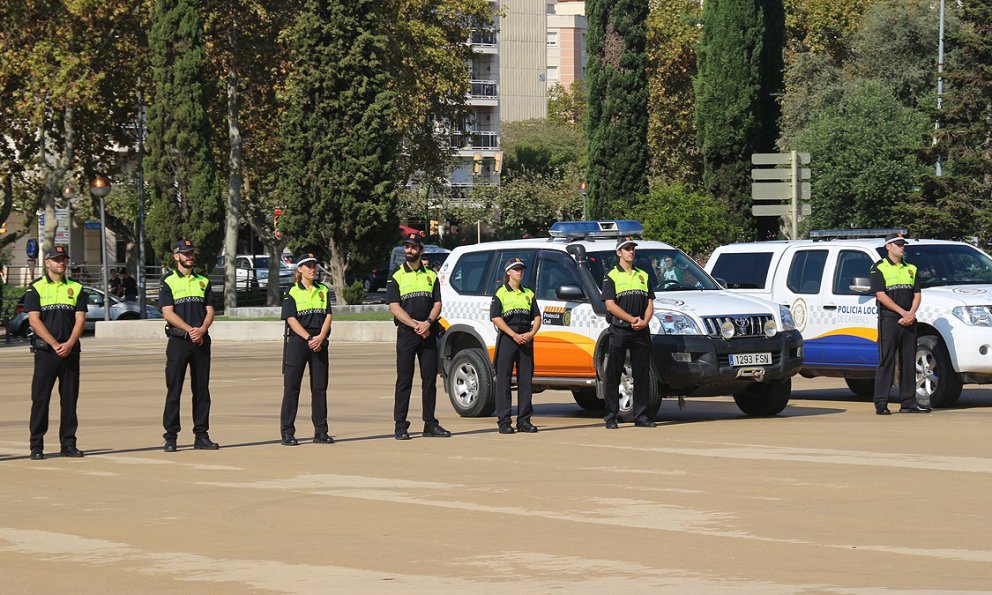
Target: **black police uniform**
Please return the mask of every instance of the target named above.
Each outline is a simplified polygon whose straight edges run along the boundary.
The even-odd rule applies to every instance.
[[[504,433],[510,428],[511,416],[511,379],[516,364],[518,400],[517,423],[518,429],[530,429],[533,411],[532,400],[532,380],[534,368],[534,342],[530,341],[521,345],[502,332],[498,332],[494,356],[494,363],[496,375],[496,413],[499,426]],[[531,331],[535,317],[540,316],[540,311],[533,292],[522,286],[519,291],[514,291],[508,283],[497,290],[492,300],[490,310],[490,319],[502,317],[505,323],[517,334]]]
[[[903,326],[899,324],[901,315],[878,302],[878,338],[879,360],[875,381],[874,403],[877,411],[883,413],[887,411],[888,394],[892,384],[895,363],[898,356],[900,366],[899,389],[902,410],[914,410],[919,407],[916,401],[915,359],[917,335],[917,325]],[[903,260],[898,266],[887,257],[873,264],[870,270],[871,293],[884,292],[900,307],[907,311],[911,308],[916,294],[921,292],[920,283],[915,266]]]
[[[309,347],[307,338],[299,337],[287,323],[284,362],[284,391],[281,408],[281,430],[284,442],[295,435],[295,424],[304,369],[309,365],[311,396],[311,416],[315,431],[315,441],[329,442],[327,415],[328,355],[328,342],[326,338],[320,351],[314,351]],[[315,282],[310,291],[299,281],[287,294],[283,302],[281,317],[284,321],[294,317],[310,336],[319,335],[327,317],[333,315],[327,286]]]
[[[604,398],[607,412],[605,420],[608,424],[615,423],[619,410],[619,384],[628,349],[633,377],[633,416],[636,423],[651,423],[647,417],[649,372],[651,346],[649,329],[632,330],[630,323],[610,315],[608,361],[604,389]],[[650,288],[648,273],[635,267],[629,274],[618,264],[607,275],[603,282],[602,295],[603,300],[612,300],[624,311],[634,317],[642,317],[650,300],[655,299],[655,292]]]
[[[397,436],[406,432],[410,425],[407,419],[414,369],[414,358],[419,359],[422,388],[422,416],[426,431],[439,425],[435,416],[436,402],[436,381],[438,370],[438,338],[434,327],[426,338],[422,338],[411,328],[394,319],[397,326],[396,363],[397,380],[395,386],[394,419]],[[423,266],[413,271],[405,261],[389,279],[386,284],[387,304],[398,303],[414,320],[427,321],[435,303],[442,301],[435,271]]]
[[[211,360],[211,340],[209,335],[204,335],[202,345],[195,344],[183,330],[167,326],[168,333],[166,376],[167,393],[163,417],[164,439],[174,442],[181,429],[180,420],[180,401],[187,368],[191,373],[194,433],[198,440],[208,439],[210,403],[209,383]],[[194,273],[183,275],[177,268],[160,279],[159,307],[172,306],[176,315],[193,328],[202,325],[207,315],[207,307],[213,307],[213,292],[208,278]]]
[[[59,433],[62,451],[75,450],[78,426],[77,407],[79,389],[81,348],[78,342],[67,357],[60,357],[51,347],[39,338],[33,340],[34,362],[31,393],[32,402],[29,426],[30,430],[30,448],[32,453],[42,453],[44,436],[48,429],[50,401],[56,378],[59,383],[61,417]],[[78,313],[87,313],[87,296],[81,285],[67,277],[60,283],[55,282],[47,274],[31,283],[24,296],[24,307],[27,312],[39,312],[41,321],[59,344],[63,343],[71,337]]]

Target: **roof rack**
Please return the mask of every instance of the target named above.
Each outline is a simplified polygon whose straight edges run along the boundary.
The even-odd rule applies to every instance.
[[[573,240],[584,239],[615,238],[621,236],[641,236],[644,230],[643,225],[637,220],[603,220],[601,221],[581,221],[557,222],[552,225],[549,231],[550,238]]]
[[[908,235],[908,229],[904,228],[874,228],[870,229],[844,229],[810,230],[809,237],[815,241],[834,239],[850,239],[883,238],[890,234],[897,234]]]

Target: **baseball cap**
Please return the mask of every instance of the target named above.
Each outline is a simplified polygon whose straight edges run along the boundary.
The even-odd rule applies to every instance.
[[[190,240],[186,239],[181,239],[174,245],[173,253],[193,252],[197,250],[196,249]]]
[[[519,258],[511,258],[507,263],[504,269],[505,272],[507,272],[513,268],[518,267],[527,268],[523,261]]]
[[[422,247],[423,245],[421,234],[417,233],[408,233],[403,236],[402,243],[405,244],[410,244],[415,246]]]
[[[312,262],[318,262],[318,260],[313,253],[303,253],[298,259],[296,263],[296,267]]]
[[[59,245],[54,245],[47,251],[45,259],[49,259],[63,257],[69,258],[69,254],[65,246]]]
[[[891,243],[899,243],[904,244],[909,241],[900,233],[890,233],[885,238],[885,244],[887,245]]]
[[[632,236],[624,236],[618,238],[616,245],[616,249],[618,250],[630,244],[636,247],[637,244]]]

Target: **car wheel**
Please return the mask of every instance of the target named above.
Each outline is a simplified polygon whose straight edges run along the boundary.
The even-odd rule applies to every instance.
[[[491,416],[495,411],[494,374],[492,366],[485,352],[477,347],[459,351],[454,357],[446,381],[446,389],[453,408],[461,417],[482,417]]]
[[[733,397],[740,410],[749,416],[758,417],[769,417],[777,415],[786,407],[791,396],[792,381],[789,379],[766,382],[757,382],[749,384],[741,391],[734,393]]]
[[[846,378],[845,380],[848,387],[856,396],[864,398],[872,398],[874,395],[874,389],[875,379],[873,378],[868,379],[862,378]]]
[[[618,421],[627,422],[633,422],[633,378],[629,356],[629,354],[622,369],[619,385],[619,404]],[[652,367],[649,366],[648,381],[648,401],[646,415],[649,419],[654,420],[661,405],[662,398],[658,380]],[[605,410],[605,373],[609,360],[608,354],[603,357],[602,369],[598,374],[596,391],[597,397],[602,403]]]
[[[579,389],[572,389],[572,394],[575,401],[582,409],[589,411],[597,411],[602,412],[605,408],[605,401],[597,396],[597,390],[594,388],[581,388]]]
[[[954,369],[946,346],[940,338],[932,335],[918,337],[916,356],[916,394],[917,402],[923,406],[939,408],[953,406],[959,399],[962,388],[962,383],[959,375]]]

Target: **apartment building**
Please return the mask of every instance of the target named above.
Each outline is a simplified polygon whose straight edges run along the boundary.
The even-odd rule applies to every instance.
[[[585,42],[587,28],[584,0],[555,0],[547,2],[547,15],[547,84],[549,88],[558,83],[568,90],[574,82],[585,78],[587,62]]]

